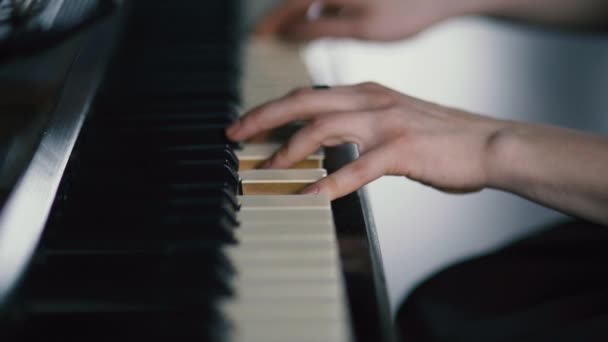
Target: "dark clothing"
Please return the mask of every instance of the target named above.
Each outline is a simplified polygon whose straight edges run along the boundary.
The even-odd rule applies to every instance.
[[[494,253],[455,265],[437,274],[419,286],[404,302],[398,314],[396,323],[404,341],[608,341],[608,227],[576,221],[559,225],[513,244]]]

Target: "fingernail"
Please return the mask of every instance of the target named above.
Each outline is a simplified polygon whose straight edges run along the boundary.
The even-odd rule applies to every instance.
[[[320,19],[322,15],[323,9],[323,2],[318,0],[310,4],[306,12],[306,19],[309,21],[314,21]]]
[[[319,194],[320,190],[318,186],[314,185],[306,188],[301,191],[300,194],[307,195],[314,195]]]
[[[226,132],[228,136],[234,137],[235,135],[238,131],[241,125],[241,124],[240,120],[238,120],[236,121],[230,125]]]

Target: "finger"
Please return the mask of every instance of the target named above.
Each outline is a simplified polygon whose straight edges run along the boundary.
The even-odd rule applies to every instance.
[[[271,168],[280,169],[287,168],[300,161],[303,160],[323,146],[333,146],[344,143],[354,143],[364,150],[364,141],[369,139],[366,136],[369,130],[371,113],[359,113],[345,112],[343,113],[327,114],[321,118],[317,119],[293,135],[285,145],[280,148],[264,166],[266,168]]]
[[[295,120],[307,120],[326,113],[365,110],[373,105],[373,100],[361,92],[355,91],[353,87],[336,87],[326,90],[314,90],[310,88],[303,88],[291,93],[284,97],[267,103],[252,110],[230,126],[226,132],[229,139],[236,141],[245,140],[264,131],[278,127]]]
[[[324,17],[313,21],[304,21],[288,26],[282,34],[288,39],[298,41],[308,41],[324,37],[333,37],[337,38],[342,37],[349,37],[358,38],[359,36],[360,20],[356,17]]]
[[[378,147],[362,155],[356,160],[308,187],[301,192],[305,194],[315,194],[326,195],[332,200],[342,197],[383,176],[391,157],[391,153],[381,147]]]
[[[256,28],[254,33],[258,35],[272,35],[278,33],[282,27],[293,21],[300,20],[304,18],[307,11],[313,0],[289,0],[280,5],[264,18]]]
[[[263,143],[268,142],[271,138],[272,135],[270,131],[266,131],[252,137],[247,140],[248,143]]]

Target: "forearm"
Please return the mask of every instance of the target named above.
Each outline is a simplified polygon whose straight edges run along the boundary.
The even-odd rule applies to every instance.
[[[608,29],[608,1],[604,0],[494,0],[490,1],[486,0],[463,0],[468,2],[468,7],[479,14],[486,14],[550,26],[559,26],[567,28],[573,28],[599,30]]]
[[[608,220],[608,138],[554,127],[516,123],[508,123],[492,138],[488,148],[487,166],[489,186],[514,193],[545,205],[579,217],[606,224]]]

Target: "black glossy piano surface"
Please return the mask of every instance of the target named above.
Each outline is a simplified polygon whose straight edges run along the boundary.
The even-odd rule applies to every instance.
[[[119,12],[63,47],[78,50],[40,137],[18,178],[9,190],[0,215],[0,247],[11,246],[0,252],[0,339],[10,341],[64,340],[112,341],[152,339],[220,341],[229,340],[231,326],[222,315],[218,302],[235,295],[231,281],[236,270],[221,249],[227,245],[238,245],[233,232],[238,229],[236,196],[238,189],[238,163],[232,150],[238,147],[224,138],[223,128],[237,117],[240,97],[241,52],[244,39],[239,1],[140,0],[128,2]],[[375,229],[362,191],[332,203],[355,341],[392,341],[393,334]],[[325,166],[330,173],[356,156],[351,145],[327,150]]]

